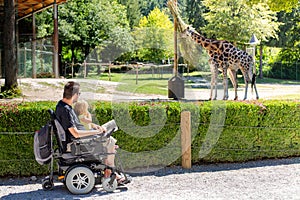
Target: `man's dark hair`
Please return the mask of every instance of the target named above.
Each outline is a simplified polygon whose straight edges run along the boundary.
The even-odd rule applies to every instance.
[[[64,89],[63,98],[70,99],[71,99],[73,95],[77,93],[78,94],[79,92],[80,84],[76,82],[72,81],[69,81],[64,87]]]

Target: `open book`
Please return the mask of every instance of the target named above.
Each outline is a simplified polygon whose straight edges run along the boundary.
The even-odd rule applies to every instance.
[[[102,125],[101,126],[106,129],[106,133],[105,131],[104,136],[109,137],[110,137],[110,135],[114,132],[118,130],[117,124],[116,124],[115,120],[111,120],[106,123]]]

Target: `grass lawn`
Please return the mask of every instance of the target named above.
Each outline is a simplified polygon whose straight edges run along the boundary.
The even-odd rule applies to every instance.
[[[135,73],[111,73],[110,78],[112,82],[118,82],[122,83],[117,88],[118,91],[134,92],[135,93],[151,94],[168,95],[168,80],[174,75],[170,74],[140,74],[136,75]],[[300,85],[300,81],[285,80],[266,78],[261,79],[257,78],[257,84],[273,84],[296,85]],[[210,72],[193,72],[188,74],[185,73],[184,76],[201,77],[205,77],[210,82]],[[100,77],[92,74],[91,74],[86,78],[92,79],[109,80],[109,77],[107,73],[102,73]],[[240,74],[238,77],[239,87],[243,87],[244,82],[243,78]],[[300,95],[295,94],[297,98]],[[220,80],[219,81],[221,84]],[[229,82],[230,84],[230,79]]]

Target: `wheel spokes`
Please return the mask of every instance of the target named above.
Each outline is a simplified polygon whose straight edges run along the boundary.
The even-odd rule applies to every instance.
[[[73,178],[72,183],[75,188],[79,189],[83,189],[89,186],[89,178],[87,174],[83,173],[77,173]]]

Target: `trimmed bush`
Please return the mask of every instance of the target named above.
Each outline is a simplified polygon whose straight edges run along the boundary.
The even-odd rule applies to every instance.
[[[120,148],[118,152],[125,168],[145,167],[155,165],[163,166],[170,165],[179,165],[181,161],[180,130],[180,115],[182,111],[190,111],[192,123],[192,164],[207,162],[242,162],[250,160],[269,158],[279,158],[300,155],[300,103],[288,101],[284,102],[278,101],[214,101],[210,102],[196,102],[192,103],[176,102],[145,102],[123,103],[99,102],[93,103],[95,118],[100,125],[114,118],[120,129],[114,134]],[[33,151],[33,133],[46,123],[50,117],[47,110],[55,108],[56,102],[34,102],[29,103],[0,103],[0,176],[23,176],[47,174],[48,170],[47,166],[41,166],[35,161]]]

